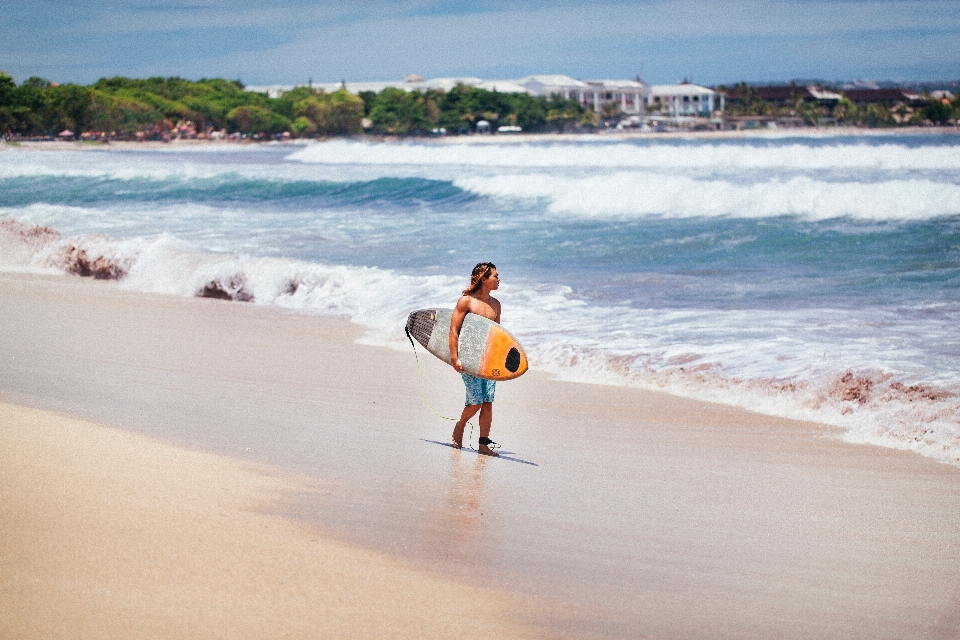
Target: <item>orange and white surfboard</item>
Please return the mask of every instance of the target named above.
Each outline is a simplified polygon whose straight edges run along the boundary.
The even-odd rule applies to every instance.
[[[508,380],[518,377],[528,370],[528,362],[525,352],[513,335],[497,323],[484,317],[469,313],[465,317],[459,335],[458,354],[465,373],[489,380]],[[453,309],[426,309],[414,311],[409,315],[406,326],[407,332],[428,351],[445,362],[451,363],[449,348],[449,332]]]

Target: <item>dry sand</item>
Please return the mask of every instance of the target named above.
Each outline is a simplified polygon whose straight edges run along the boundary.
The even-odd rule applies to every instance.
[[[93,638],[431,638],[530,637],[531,633],[506,619],[518,600],[439,577],[387,556],[321,537],[297,522],[262,513],[263,504],[285,500],[291,491],[323,491],[305,479],[203,453],[179,449],[146,437],[38,410],[0,403],[0,637],[12,639]],[[491,606],[505,615],[489,616]]]
[[[19,621],[42,636],[143,628],[142,636],[159,635],[177,620],[198,635],[279,635],[286,630],[304,637],[413,635],[510,637],[554,633],[571,637],[732,638],[960,638],[960,469],[899,451],[844,443],[826,426],[779,419],[641,390],[557,382],[535,372],[498,387],[493,434],[513,460],[495,460],[443,447],[451,426],[433,415],[418,394],[412,356],[403,352],[355,344],[361,330],[342,321],[290,314],[246,304],[129,293],[112,284],[69,278],[0,274],[0,400],[74,415],[155,438],[54,420],[54,429],[8,427],[8,415],[22,422],[40,415],[6,407],[3,414],[3,611],[34,611]],[[425,392],[440,410],[455,413],[462,402],[459,379],[430,357],[423,361]],[[45,598],[62,598],[79,617],[55,614]],[[24,637],[1,626],[5,637]]]

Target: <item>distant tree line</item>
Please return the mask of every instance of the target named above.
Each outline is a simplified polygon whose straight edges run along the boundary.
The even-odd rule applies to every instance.
[[[525,131],[553,131],[595,127],[597,115],[574,100],[494,92],[458,84],[450,91],[433,90],[409,92],[394,88],[354,95],[343,89],[329,93],[309,87],[298,87],[273,99],[262,93],[245,91],[241,82],[218,79],[185,80],[177,77],[138,79],[119,77],[102,79],[89,86],[74,84],[59,85],[34,76],[17,86],[12,77],[0,71],[0,135],[35,136],[55,136],[64,130],[95,137],[155,139],[181,135],[206,137],[215,132],[256,137],[272,137],[286,133],[294,137],[309,137],[359,134],[365,131],[383,135],[422,135],[442,128],[451,133],[469,133],[484,119],[493,129],[505,125],[520,126]]]
[[[490,91],[461,84],[450,90],[405,91],[396,87],[354,95],[343,89],[331,92],[300,86],[274,99],[263,93],[245,91],[241,82],[221,79],[186,80],[178,77],[138,79],[119,77],[102,79],[89,86],[74,84],[59,85],[35,76],[17,85],[11,76],[0,71],[0,135],[52,137],[67,129],[77,136],[134,139],[166,139],[172,137],[216,137],[224,135],[258,137],[320,137],[369,133],[377,135],[424,135],[441,130],[451,134],[475,132],[478,123],[485,120],[494,131],[501,126],[520,126],[525,132],[589,130],[598,126],[599,118],[617,118],[616,104],[605,105],[601,115],[573,100]],[[726,116],[790,117],[813,125],[827,118],[841,124],[873,127],[948,123],[960,117],[960,97],[950,102],[932,99],[913,104],[901,103],[859,105],[845,98],[829,106],[804,98],[798,86],[796,96],[777,104],[761,99],[753,88],[741,82],[727,91]]]
[[[371,122],[373,131],[383,134],[405,135],[442,128],[451,133],[472,131],[478,122],[487,121],[493,129],[502,126],[519,126],[525,131],[558,131],[596,127],[597,119],[593,111],[584,107],[577,101],[556,97],[546,98],[517,93],[500,93],[459,84],[449,91],[431,90],[424,92],[407,92],[397,88],[387,88],[379,93],[361,92],[360,97],[364,103],[367,116]]]
[[[816,124],[828,118],[842,125],[876,127],[911,126],[929,124],[944,125],[960,118],[960,94],[950,101],[924,96],[918,101],[896,100],[859,105],[845,96],[830,106],[804,99],[802,87],[795,87],[794,96],[784,104],[776,104],[760,97],[755,89],[744,82],[728,88],[721,86],[716,89],[727,94],[724,116],[759,116],[781,118],[799,118],[808,124]]]

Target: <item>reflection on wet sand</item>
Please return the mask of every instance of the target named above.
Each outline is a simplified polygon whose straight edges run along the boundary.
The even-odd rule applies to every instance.
[[[445,501],[437,514],[436,530],[445,534],[440,546],[447,558],[466,561],[479,550],[484,502],[484,471],[488,458],[482,455],[468,456],[459,450],[451,450],[448,466],[448,483]]]

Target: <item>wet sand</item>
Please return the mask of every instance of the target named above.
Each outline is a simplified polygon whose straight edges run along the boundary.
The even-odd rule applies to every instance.
[[[219,493],[195,480],[166,497],[166,513],[195,514],[176,528],[185,537],[208,541],[191,551],[197,563],[227,544],[241,560],[246,528],[265,522],[291,535],[353,550],[378,571],[419,572],[475,606],[474,588],[494,599],[460,615],[466,629],[485,619],[497,624],[493,637],[558,634],[570,637],[737,638],[960,638],[960,470],[909,453],[843,443],[834,430],[652,392],[554,381],[534,371],[498,388],[493,434],[510,459],[492,459],[446,447],[452,425],[434,416],[419,395],[412,353],[355,344],[361,330],[343,321],[290,314],[246,304],[122,292],[114,283],[2,273],[0,287],[0,401],[77,416],[121,430],[53,426],[33,445],[37,468],[3,463],[3,559],[26,556],[16,581],[4,580],[4,603],[44,581],[44,547],[22,533],[43,526],[45,544],[66,549],[57,564],[77,577],[70,588],[96,582],[104,551],[70,542],[70,532],[93,513],[103,530],[127,533],[126,512],[163,506],[145,490],[130,495],[124,509],[103,509],[124,486],[153,486],[187,466],[208,479],[232,468],[253,501],[232,502],[234,528],[205,530],[187,489]],[[425,393],[440,411],[455,416],[462,403],[462,385],[453,371],[428,356],[422,358]],[[307,581],[296,544],[259,547],[277,585]],[[218,616],[216,590],[207,583],[176,595],[199,625]],[[172,602],[159,573],[132,570],[140,589],[137,605],[162,611]],[[286,606],[282,589],[261,596],[247,579],[238,580],[238,599],[272,613]],[[354,594],[401,618],[410,614],[384,594],[383,582],[363,579]],[[21,525],[5,517],[25,493],[57,505]],[[128,605],[110,608],[103,597],[77,607],[89,616],[136,620],[140,610]],[[110,437],[140,442],[156,465],[108,452]],[[148,555],[168,538],[159,514],[137,530],[152,532],[138,548]],[[82,440],[88,448],[58,495],[56,470]],[[115,484],[96,482],[97,467],[82,462],[101,458],[113,460]],[[345,600],[335,600],[331,616],[352,620]],[[449,629],[441,612],[432,631],[442,638]],[[27,437],[9,428],[4,409],[4,441]],[[343,636],[364,637],[347,625]],[[324,590],[316,582],[296,591]]]

